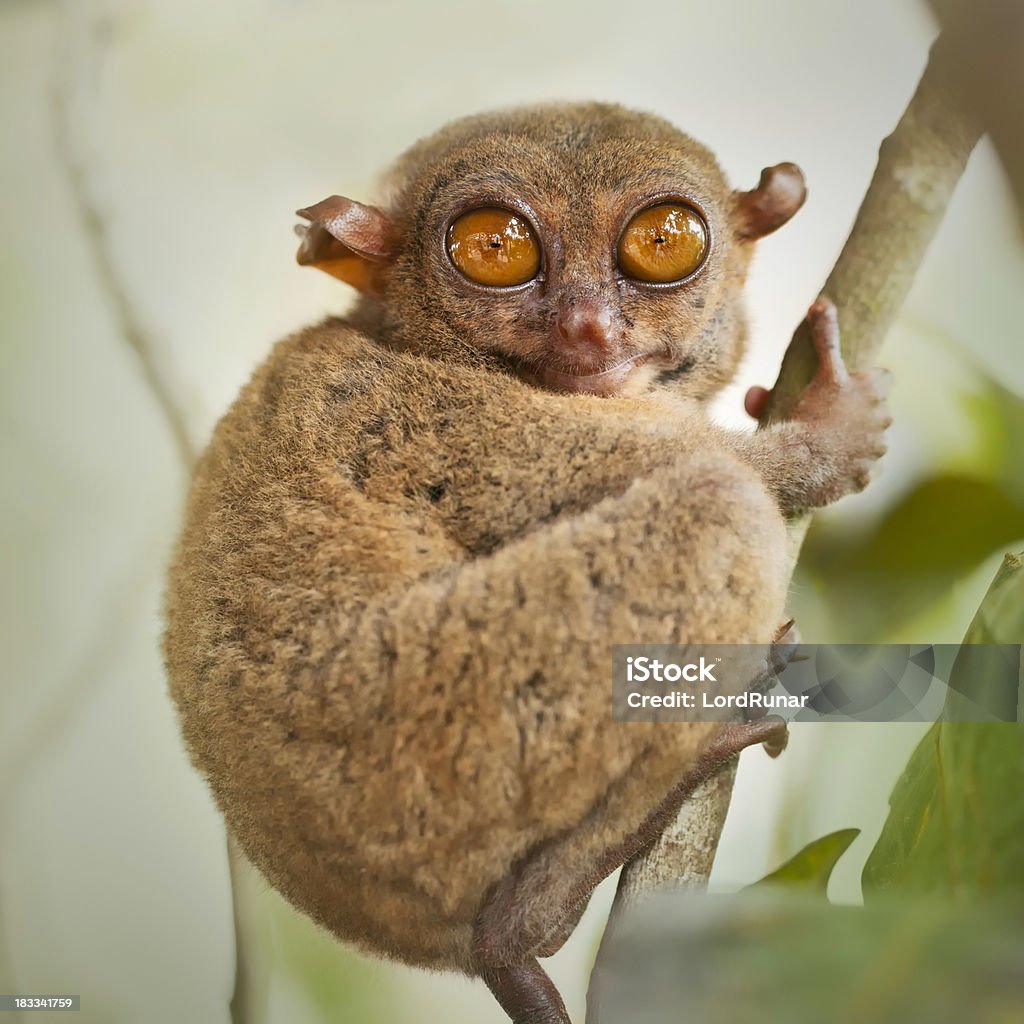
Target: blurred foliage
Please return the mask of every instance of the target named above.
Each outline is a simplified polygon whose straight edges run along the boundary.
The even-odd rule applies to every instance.
[[[294,909],[275,893],[268,892],[265,908],[265,921],[269,932],[266,946],[274,948],[277,964],[304,999],[308,1001],[318,1020],[328,1024],[339,1021],[371,1021],[396,1019],[398,1009],[391,985],[381,978],[387,968],[379,962],[361,957],[339,943],[328,933]]]
[[[969,394],[963,398],[964,407],[977,434],[982,452],[986,457],[988,475],[1019,505],[1024,505],[1024,475],[1021,471],[1024,437],[1024,400],[992,378],[984,377],[984,389],[979,393]]]
[[[835,864],[860,833],[860,829],[843,829],[824,836],[810,843],[784,864],[749,888],[753,889],[773,885],[784,885],[825,893]]]
[[[865,899],[871,902],[884,890],[939,892],[953,895],[983,892],[995,895],[1024,896],[1024,724],[939,721],[929,731],[914,752],[890,799],[890,814],[881,835],[865,866],[863,877]],[[965,638],[965,644],[992,643],[1020,643],[1024,636],[1024,568],[1019,558],[1008,555]],[[969,684],[985,686],[987,672],[1000,672],[1004,668],[990,658],[982,665],[977,658],[960,657],[953,669],[967,677],[958,684],[951,677],[951,700]]]
[[[942,902],[891,898],[872,908],[833,907],[818,896],[768,887],[731,897],[703,897],[690,893],[671,894],[643,905],[618,928],[595,991],[605,1020],[647,1024],[696,1021],[727,1024],[753,1020],[761,1024],[865,1024],[1006,1024],[1024,1019],[1024,932],[1015,913],[985,904],[959,909]]]
[[[826,603],[832,620],[842,622],[844,642],[869,642],[883,638],[936,602],[995,551],[1007,548],[1024,537],[1024,474],[1020,472],[1024,438],[1024,400],[979,371],[980,389],[962,398],[968,423],[973,430],[976,456],[968,474],[961,468],[936,466],[930,475],[911,484],[878,518],[865,524],[838,517],[820,516],[814,520],[801,555],[797,577],[816,581],[815,596]]]

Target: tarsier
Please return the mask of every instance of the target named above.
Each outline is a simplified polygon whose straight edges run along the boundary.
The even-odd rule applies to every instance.
[[[611,721],[609,671],[612,642],[770,643],[783,620],[787,581],[785,517],[863,487],[888,423],[878,373],[848,374],[841,363],[834,310],[823,300],[809,314],[820,367],[787,422],[749,433],[712,424],[704,403],[732,378],[746,343],[741,290],[755,241],[784,224],[804,202],[803,177],[791,163],[768,168],[752,191],[731,191],[710,152],[662,119],[610,105],[580,104],[526,109],[461,119],[414,146],[393,167],[381,207],[334,196],[300,212],[309,222],[298,257],[357,287],[362,299],[348,318],[330,318],[279,343],[224,417],[198,466],[169,586],[165,654],[187,744],[241,846],[275,887],[339,938],[400,962],[479,975],[515,1022],[568,1022],[562,1000],[539,964],[571,934],[596,883],[654,841],[698,782],[751,743],[782,747],[785,729],[777,721],[626,725]]]

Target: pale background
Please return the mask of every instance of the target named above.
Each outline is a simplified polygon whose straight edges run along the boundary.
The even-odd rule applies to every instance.
[[[375,175],[408,144],[453,116],[498,105],[552,98],[603,98],[657,110],[712,146],[735,184],[751,188],[763,165],[794,159],[806,172],[812,196],[796,221],[762,245],[749,293],[754,325],[753,353],[718,412],[738,422],[742,388],[771,381],[792,328],[836,257],[873,167],[878,143],[896,121],[921,71],[933,30],[922,5],[878,0],[585,3],[363,3],[308,0],[8,0],[0,6],[0,115],[6,147],[0,170],[0,308],[3,312],[3,673],[0,724],[0,991],[82,993],[82,1022],[224,1022],[231,982],[232,932],[221,824],[179,741],[157,654],[162,576],[187,481],[182,450],[201,446],[217,417],[276,337],[348,302],[345,286],[293,264],[292,210],[335,192],[372,200]],[[1024,391],[1022,262],[1000,173],[987,144],[976,155],[884,356],[897,375],[897,426],[881,483],[844,513],[866,517],[934,466],[970,466],[977,440],[962,405],[985,366],[1011,390]],[[836,879],[836,896],[856,900],[858,868],[884,815],[887,791],[919,729],[804,728],[779,762],[746,754],[714,880],[723,889],[752,881],[812,837],[857,824],[866,830]],[[256,904],[271,983],[269,1018],[272,1022],[504,1020],[482,985],[361,960],[333,947],[265,891]],[[912,640],[956,641],[998,558],[995,553],[906,630]],[[607,887],[552,970],[576,1014],[609,892]],[[796,595],[808,639],[844,639],[806,591]],[[184,428],[177,442],[166,417],[170,408]]]

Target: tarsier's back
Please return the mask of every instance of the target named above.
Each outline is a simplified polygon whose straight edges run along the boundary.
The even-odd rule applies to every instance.
[[[741,436],[711,426],[701,403],[733,375],[745,338],[739,293],[753,240],[783,223],[802,202],[802,185],[792,164],[771,169],[753,192],[732,193],[707,152],[660,120],[592,103],[469,119],[416,146],[392,173],[392,203],[381,209],[334,197],[314,206],[300,257],[357,286],[365,297],[350,319],[326,321],[279,343],[223,419],[198,467],[168,594],[167,664],[189,748],[242,847],[278,889],[340,937],[405,961],[482,975],[513,1018],[568,1020],[537,961],[565,941],[596,882],[651,839],[700,776],[744,745],[773,738],[775,725],[621,725],[610,720],[609,653],[611,642],[770,642],[784,614],[785,511],[830,500],[855,486],[878,446],[882,417],[865,381],[817,395],[798,426]],[[869,409],[862,431],[829,429],[828,417],[844,402]],[[826,309],[817,318],[821,338],[830,332]]]

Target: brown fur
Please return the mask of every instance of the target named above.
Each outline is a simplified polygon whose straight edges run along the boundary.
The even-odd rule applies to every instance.
[[[370,295],[350,321],[331,319],[279,343],[221,422],[197,469],[168,593],[165,657],[186,740],[234,834],[274,886],[342,939],[404,962],[474,972],[473,929],[486,899],[519,865],[529,864],[532,901],[521,910],[534,953],[567,928],[562,898],[659,805],[715,734],[716,725],[616,725],[610,715],[609,646],[612,642],[768,642],[782,616],[786,582],[784,511],[846,492],[877,429],[843,432],[818,401],[796,426],[737,436],[711,426],[698,403],[731,377],[744,345],[739,293],[751,249],[741,193],[730,192],[710,153],[661,120],[614,107],[581,104],[470,118],[417,145],[395,167],[384,212],[398,245]],[[646,375],[620,398],[559,394],[533,387],[508,369],[507,356],[557,360],[548,323],[562,297],[597,291],[617,296],[624,352],[658,347],[680,374]],[[486,295],[455,276],[442,247],[445,226],[459,207],[513,193],[543,225],[548,276],[529,296]],[[715,232],[712,256],[692,285],[652,292],[609,279],[616,229],[638,196],[654,188],[694,196]]]

